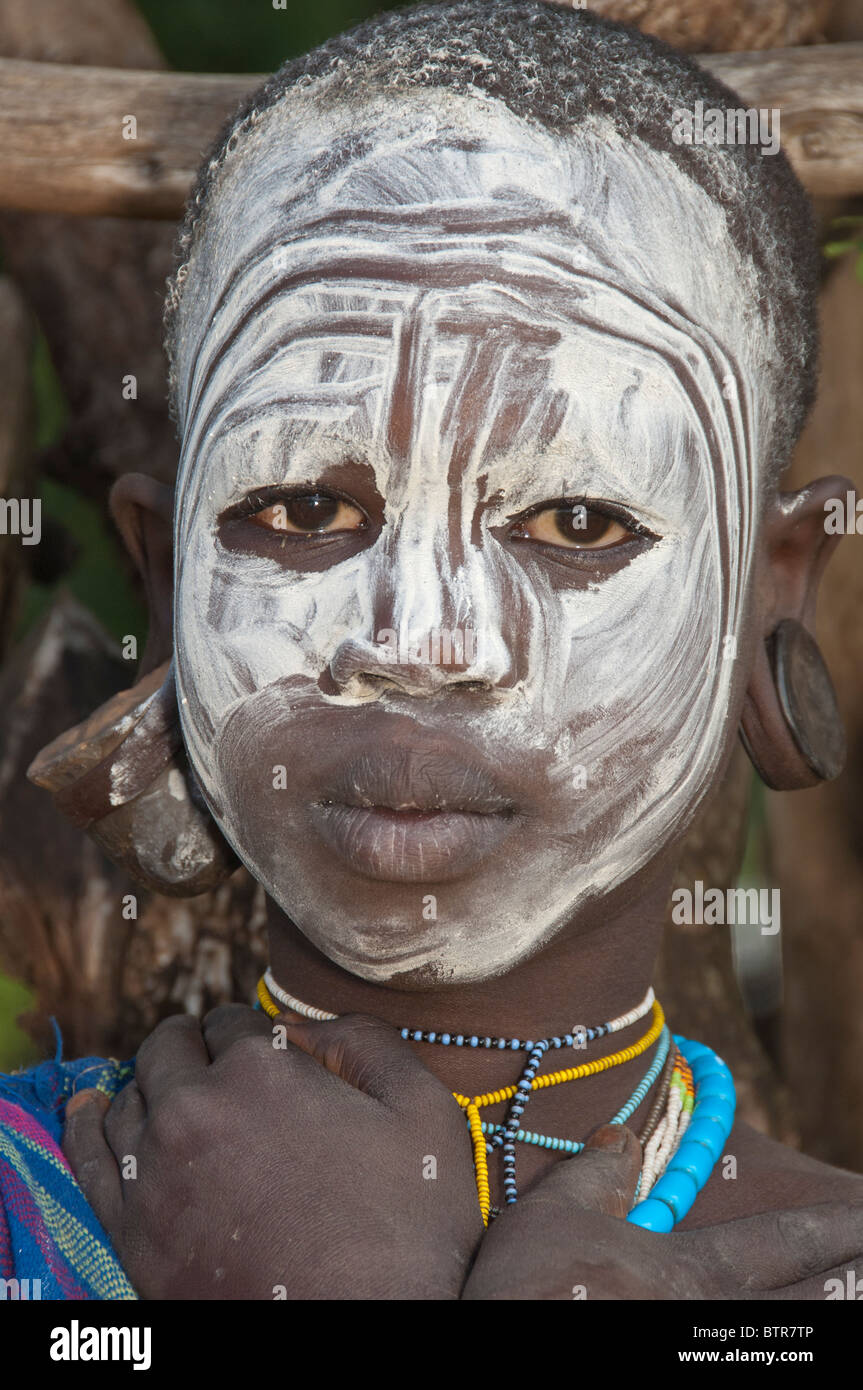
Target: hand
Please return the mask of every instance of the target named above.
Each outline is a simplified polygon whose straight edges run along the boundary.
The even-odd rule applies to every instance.
[[[108,1107],[91,1099],[69,1105],[63,1149],[136,1290],[144,1298],[457,1299],[482,1232],[467,1124],[452,1096],[389,1025],[357,1014],[326,1023],[272,1021],[244,1006],[226,1006],[209,1014],[202,1025],[188,1015],[168,1018],[146,1040],[137,1056],[136,1080]]]
[[[863,1203],[829,1201],[806,1208],[769,1212],[705,1228],[659,1235],[631,1225],[623,1219],[633,1203],[642,1152],[636,1136],[623,1126],[605,1126],[592,1137],[580,1157],[562,1162],[494,1222],[482,1244],[462,1297],[469,1300],[627,1300],[824,1299],[826,1278],[840,1276],[849,1263],[863,1269]]]

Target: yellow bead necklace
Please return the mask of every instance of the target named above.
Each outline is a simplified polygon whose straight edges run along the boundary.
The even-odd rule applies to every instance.
[[[559,1047],[562,1039],[543,1040],[536,1044],[530,1044],[530,1061],[520,1081],[514,1085],[478,1095],[472,1098],[453,1091],[454,1099],[466,1115],[473,1149],[477,1192],[484,1226],[488,1226],[491,1208],[487,1152],[490,1146],[483,1131],[480,1109],[512,1099],[513,1105],[502,1133],[491,1142],[502,1144],[504,1152],[504,1185],[507,1202],[516,1201],[514,1138],[524,1107],[532,1093],[552,1086],[586,1078],[638,1058],[658,1040],[665,1025],[665,1017],[661,1006],[650,991],[643,1004],[652,1001],[652,1023],[647,1032],[635,1043],[610,1055],[542,1076],[536,1074],[541,1060],[551,1043]],[[288,1004],[275,1002],[268,986],[269,971],[258,983],[257,996],[261,1009],[271,1018],[277,1018]],[[280,990],[280,994],[306,1016],[318,1021],[336,1019],[336,1015],[312,1009]],[[643,1014],[643,1005],[624,1017],[589,1033],[598,1036],[618,1030]],[[446,1039],[449,1035],[423,1034],[402,1028],[402,1036],[425,1040]]]

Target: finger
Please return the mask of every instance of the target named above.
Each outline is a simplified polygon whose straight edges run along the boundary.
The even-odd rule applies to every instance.
[[[107,1142],[115,1156],[120,1162],[128,1156],[137,1152],[139,1142],[147,1117],[146,1105],[136,1082],[132,1080],[114,1099],[105,1116],[103,1126]]]
[[[452,1095],[428,1070],[393,1026],[366,1015],[350,1014],[322,1022],[302,1019],[298,1022],[284,1021],[288,1041],[348,1084],[396,1111],[414,1111],[423,1097],[436,1101]]]
[[[210,1060],[198,1021],[189,1015],[175,1015],[163,1020],[145,1040],[137,1054],[135,1072],[136,1083],[149,1109],[153,1109],[179,1084],[200,1079]]]
[[[758,1292],[750,1296],[754,1301],[830,1301],[851,1299],[858,1300],[863,1289],[863,1282],[860,1278],[861,1258],[855,1255],[850,1263],[827,1270],[785,1287]]]
[[[863,1250],[863,1202],[833,1201],[798,1209],[773,1212],[730,1222],[710,1230],[716,1256],[732,1273],[740,1287],[756,1290],[778,1290],[830,1271],[839,1265],[859,1259]]]
[[[100,1222],[109,1230],[118,1217],[122,1206],[122,1194],[119,1170],[104,1133],[103,1118],[110,1105],[108,1097],[93,1088],[77,1092],[67,1104],[62,1149],[81,1189]]]
[[[608,1124],[600,1127],[588,1139],[581,1153],[555,1166],[534,1190],[548,1197],[558,1197],[568,1206],[624,1219],[632,1207],[642,1163],[642,1148],[636,1134],[625,1126]]]
[[[209,1056],[214,1062],[235,1043],[245,1037],[265,1037],[271,1039],[278,1020],[271,1020],[263,1013],[241,1004],[219,1006],[206,1015],[202,1025],[203,1037]]]

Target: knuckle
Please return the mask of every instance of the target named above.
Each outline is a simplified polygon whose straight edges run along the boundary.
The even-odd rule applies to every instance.
[[[189,1152],[199,1150],[208,1133],[212,1134],[211,1107],[203,1088],[186,1085],[174,1089],[169,1098],[161,1102],[153,1111],[148,1126],[150,1136],[157,1149],[166,1153],[181,1156]]]
[[[237,1003],[230,1003],[220,1005],[210,1010],[203,1018],[203,1028],[217,1028],[231,1022],[240,1017],[245,1017],[254,1012],[248,1006]]]
[[[176,1014],[163,1019],[147,1037],[143,1042],[138,1050],[138,1065],[146,1061],[153,1055],[157,1055],[166,1044],[179,1035],[199,1030],[199,1024],[192,1016],[185,1014]]]
[[[87,1158],[73,1165],[76,1179],[81,1187],[86,1192],[92,1192],[98,1185],[103,1176],[104,1164],[99,1158]]]
[[[225,1053],[225,1061],[243,1070],[253,1067],[259,1067],[263,1064],[272,1064],[274,1053],[271,1036],[245,1034],[233,1041]]]

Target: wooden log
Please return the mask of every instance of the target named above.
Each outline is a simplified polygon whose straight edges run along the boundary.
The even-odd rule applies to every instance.
[[[229,115],[263,79],[255,75],[201,75],[36,63],[0,58],[0,206],[24,211],[178,220],[199,163]],[[701,55],[702,64],[738,92],[748,105],[781,109],[783,142],[805,186],[815,194],[854,194],[863,192],[863,42],[731,54]]]
[[[863,42],[851,42],[804,48],[792,48],[757,52],[702,56],[701,61],[717,77],[741,95],[748,106],[781,110],[781,144],[810,195],[849,196],[863,193]]]
[[[762,49],[816,42],[821,39],[832,9],[832,0],[732,0],[634,0],[589,0],[587,8],[608,18],[632,25],[688,52],[723,52]],[[583,8],[579,0],[550,0],[567,8]]]
[[[0,205],[21,210],[96,216],[118,216],[177,220],[202,157],[232,110],[263,79],[253,76],[208,76],[37,63],[0,58],[0,145],[5,155],[0,172]]]
[[[40,461],[44,472],[84,493],[103,507],[112,478],[142,466],[165,482],[171,481],[176,462],[176,441],[167,410],[164,360],[161,350],[161,312],[165,281],[172,268],[174,231],[170,223],[106,218],[98,220],[0,210],[0,241],[4,270],[14,279],[45,336],[68,410],[63,436]],[[37,14],[30,0],[0,0],[0,54],[3,58],[71,65],[82,61],[122,69],[163,69],[166,63],[132,0],[40,0]],[[131,373],[135,377],[134,400],[122,383]]]

